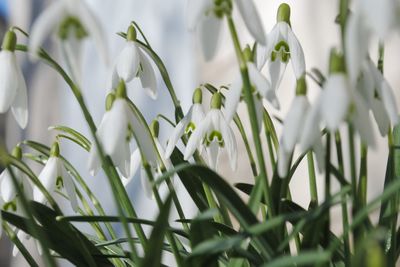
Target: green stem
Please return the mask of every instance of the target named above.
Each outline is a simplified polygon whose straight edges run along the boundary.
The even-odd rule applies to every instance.
[[[318,196],[316,180],[315,169],[313,155],[311,151],[307,153],[308,168],[309,176],[309,180],[310,192],[311,202],[315,204],[318,204]]]
[[[264,189],[264,195],[269,211],[270,216],[274,216],[276,212],[273,203],[268,180],[265,163],[259,131],[259,127],[257,120],[257,115],[254,102],[251,85],[247,68],[246,62],[242,51],[237,33],[232,17],[229,14],[227,17],[227,21],[239,64],[244,89],[245,99],[251,124],[252,133],[255,145],[258,162],[259,172],[259,179],[262,179],[263,183],[262,185]],[[257,205],[257,211],[260,204],[261,203],[257,202],[254,204]],[[252,210],[255,210],[254,207],[252,207]]]
[[[326,145],[325,166],[325,201],[329,201],[331,197],[331,170],[330,165],[331,159],[330,161],[331,155],[330,157],[331,151],[331,134],[327,132],[326,137]],[[323,242],[327,247],[329,244],[330,224],[330,214],[328,210],[326,217],[326,223],[325,221],[324,229],[325,233]]]

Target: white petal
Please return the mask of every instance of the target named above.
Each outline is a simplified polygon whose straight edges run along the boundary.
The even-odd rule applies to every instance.
[[[271,54],[274,49],[274,48],[279,42],[282,38],[282,36],[280,30],[281,27],[284,22],[280,22],[276,24],[268,35],[268,41],[266,46],[260,46],[260,47],[260,51],[255,52],[257,53],[257,59],[256,64],[257,62],[257,67],[260,69],[264,66],[266,61],[271,58]],[[257,47],[257,51],[259,48],[259,47]]]
[[[322,173],[325,169],[325,151],[322,142],[320,138],[319,138],[314,142],[313,147],[313,151],[314,151],[317,164],[317,166],[319,173]]]
[[[140,60],[139,51],[139,50],[136,44],[132,41],[127,41],[124,48],[123,49],[119,55],[117,59],[116,68],[118,75],[126,82],[128,82],[132,80],[136,76],[139,69]]]
[[[266,45],[267,41],[264,30],[263,25],[256,8],[252,0],[235,0],[236,4],[243,19],[249,31],[259,44]]]
[[[213,15],[209,15],[199,24],[199,30],[198,28],[199,34],[200,42],[204,57],[206,61],[210,60],[214,57],[217,50],[220,38],[220,34],[222,26],[222,21],[218,18]]]
[[[37,53],[46,39],[53,31],[57,31],[60,21],[65,18],[65,5],[63,1],[58,1],[53,4],[40,15],[36,20],[32,26],[29,41],[29,49],[32,59],[38,59]]]
[[[195,127],[201,123],[205,117],[205,114],[202,105],[197,103],[194,103],[192,107],[193,107],[193,111],[191,115],[191,120],[195,125]]]
[[[257,118],[257,123],[259,127],[259,132],[260,134],[263,128],[263,116],[264,110],[263,99],[261,99],[256,95],[253,96],[253,97],[255,105],[256,112]]]
[[[397,18],[399,10],[399,5],[398,1],[392,0],[382,0],[378,1],[372,0],[365,0],[362,5],[361,5],[366,16],[365,21],[372,29],[381,39],[385,39],[388,35],[391,30],[395,27],[398,22],[398,18]]]
[[[355,91],[354,93],[353,102],[355,106],[355,110],[352,118],[352,122],[359,133],[362,140],[365,143],[371,147],[375,147],[375,138],[371,123],[368,109],[362,97]]]
[[[396,98],[390,86],[386,80],[383,80],[381,86],[381,98],[387,113],[390,119],[391,125],[395,126],[400,122],[398,110],[396,102]]]
[[[56,184],[56,180],[59,175],[61,175],[61,173],[59,173],[59,159],[55,157],[50,157],[46,163],[46,164],[41,172],[38,177],[40,181],[44,187],[50,194],[55,190]],[[35,187],[34,190],[33,194],[34,200],[41,203],[45,203],[46,199],[45,197],[38,187]]]
[[[288,28],[287,31],[287,39],[290,52],[290,57],[292,64],[294,73],[297,79],[298,79],[304,75],[306,70],[304,53],[300,43],[295,35],[289,25],[286,24]]]
[[[101,23],[85,3],[84,1],[79,1],[79,4],[74,5],[77,9],[78,15],[85,29],[88,33],[91,38],[93,38],[93,41],[97,48],[99,54],[106,65],[108,65],[110,60],[109,59],[109,54],[107,40],[103,29],[100,27]]]
[[[101,166],[100,158],[99,158],[97,146],[96,146],[95,142],[92,142],[92,144],[91,148],[89,152],[88,167],[88,168],[90,175],[95,176],[100,168]]]
[[[145,90],[148,95],[153,99],[157,99],[157,84],[156,75],[154,70],[149,60],[145,54],[139,49],[139,53],[142,70],[140,73],[139,77],[141,81],[142,86]]]
[[[379,129],[381,136],[386,136],[389,130],[390,125],[390,121],[383,104],[379,99],[374,98],[372,101],[371,107],[374,117]]]
[[[211,110],[205,118],[199,125],[195,130],[190,137],[186,146],[185,152],[184,155],[184,159],[187,160],[191,157],[197,148],[199,148],[200,144],[202,143],[205,136],[207,132],[210,128],[212,118],[211,114]]]
[[[130,172],[130,177],[132,177],[136,174],[138,170],[141,165],[141,156],[140,151],[141,150],[137,149],[132,153],[131,158],[130,164],[130,168],[131,174]]]
[[[292,152],[296,144],[299,140],[301,136],[303,125],[304,127],[305,116],[307,112],[310,107],[310,105],[306,96],[296,96],[292,103],[287,115],[284,121],[282,133],[281,143],[281,147],[287,152]]]
[[[16,95],[12,104],[12,111],[15,118],[21,128],[24,129],[26,128],[28,121],[28,105],[27,90],[25,80],[20,69],[18,69],[18,86],[17,90]]]
[[[24,232],[21,230],[19,230],[17,234],[18,239],[24,244],[28,238],[28,235]],[[12,253],[13,257],[16,257],[18,255],[19,251],[18,247],[14,245],[13,248]]]
[[[287,66],[287,63],[280,61],[282,60],[277,60],[273,61],[269,60],[267,64],[269,73],[269,77],[271,81],[271,90],[275,91],[278,90],[279,87],[283,77],[285,71]]]
[[[230,164],[232,170],[236,170],[237,166],[237,160],[238,156],[237,149],[237,145],[234,133],[233,132],[229,125],[225,120],[223,117],[222,113],[220,111],[219,129],[222,135],[224,142],[225,147],[223,147],[227,150],[229,158]]]
[[[256,58],[255,62],[256,66],[260,71],[264,65],[267,61],[267,60],[270,55],[267,54],[267,47],[262,45],[258,44],[256,48],[256,54],[255,58]],[[271,53],[270,51],[269,54]]]
[[[282,146],[280,146],[278,152],[278,173],[279,177],[284,178],[287,176],[288,172],[290,157],[290,152],[286,152],[285,149],[284,150]]]
[[[312,147],[314,143],[321,139],[320,124],[320,114],[321,96],[320,96],[312,107],[310,107],[306,115],[306,117],[304,121],[303,129],[300,140],[300,147],[302,152],[305,152]]]
[[[208,163],[209,167],[215,171],[217,171],[219,155],[219,144],[215,141],[214,141],[210,143],[206,150],[207,151]]]
[[[325,88],[322,93],[321,104],[321,113],[323,118],[326,123],[327,127],[331,132],[337,130],[341,122],[345,119],[348,112],[350,102],[350,98],[348,84],[345,76],[341,74],[332,74],[328,79],[325,84]]]
[[[141,179],[142,187],[144,191],[146,196],[150,198],[154,197],[153,196],[152,186],[149,180],[146,170],[143,168],[141,168]]]
[[[234,82],[233,82],[229,90],[225,95],[225,117],[228,122],[230,122],[233,118],[236,113],[239,102],[240,102],[240,98],[242,90],[242,79],[238,79]]]
[[[1,186],[1,196],[4,201],[5,202],[9,202],[13,200],[16,197],[17,191],[14,185],[11,175],[7,169],[5,169],[0,176]],[[15,168],[13,168],[13,173],[18,183],[20,182],[21,178],[21,172],[19,171]]]
[[[190,0],[187,2],[186,13],[186,21],[187,27],[190,31],[194,30],[203,17],[205,16],[207,11],[213,7],[213,3],[212,0]]]
[[[63,180],[64,186],[68,196],[69,200],[71,204],[72,209],[76,212],[78,211],[78,205],[77,196],[74,183],[71,177],[66,171],[64,168],[64,166],[61,167],[65,170],[63,170]]]
[[[118,75],[116,68],[116,66],[114,66],[111,72],[110,79],[109,77],[107,89],[107,94],[109,93],[117,87],[120,81],[120,77]]]
[[[111,156],[113,160],[115,165],[121,173],[124,178],[125,178],[129,177],[130,173],[130,147],[128,142],[118,142],[117,148]]]
[[[0,53],[0,113],[4,113],[9,109],[13,102],[17,93],[18,87],[19,86],[18,82],[19,78],[18,73],[18,69],[16,61],[15,54],[9,51],[3,50]]]
[[[66,40],[61,40],[61,44],[62,48],[65,53],[63,53],[64,61],[68,63],[68,67],[72,77],[75,82],[81,87],[83,82],[82,73],[83,49],[81,40],[77,39],[74,35],[70,34]]]
[[[171,134],[170,139],[169,137],[168,143],[166,148],[165,157],[168,158],[170,157],[177,143],[184,133],[187,126],[190,121],[192,112],[193,110],[193,105],[185,116],[176,126]]]

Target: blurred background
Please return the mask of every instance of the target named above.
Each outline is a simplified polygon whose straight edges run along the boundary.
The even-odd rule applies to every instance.
[[[125,30],[133,19],[141,26],[154,49],[164,61],[178,95],[186,112],[191,103],[192,92],[200,83],[209,82],[217,86],[230,84],[238,73],[235,56],[227,30],[223,30],[217,55],[211,62],[205,62],[203,58],[195,36],[186,30],[184,20],[186,0],[149,0],[145,1],[133,0],[85,0],[99,19],[101,25],[106,33],[111,59],[115,58],[125,42],[115,34]],[[51,145],[55,134],[47,130],[50,125],[65,125],[76,129],[85,134],[89,133],[80,110],[70,92],[56,74],[43,64],[32,64],[24,54],[18,55],[28,86],[30,119],[27,129],[21,132],[10,113],[0,115],[0,135],[10,149],[23,139],[30,139]],[[330,48],[339,44],[339,29],[334,22],[338,7],[338,1],[305,0],[301,1],[286,1],[292,8],[291,26],[303,46],[306,57],[307,71],[316,66],[326,75]],[[86,40],[85,45],[82,90],[96,123],[99,123],[104,112],[104,103],[111,66],[105,66],[99,58],[91,40]],[[0,0],[0,28],[1,36],[10,25],[16,25],[28,31],[36,17],[49,5],[58,0]],[[103,205],[110,214],[114,214],[114,208],[106,179],[101,174],[96,177],[89,176],[86,170],[87,154],[73,145],[62,142],[62,154],[73,163],[100,198]],[[158,72],[159,98],[154,101],[147,97],[136,82],[129,84],[129,93],[131,98],[140,108],[149,122],[160,113],[173,119],[172,104]],[[380,146],[369,154],[369,198],[376,196],[382,189],[387,149],[383,138],[379,138]],[[397,73],[399,38],[395,37],[386,42],[385,74],[399,98],[399,94],[397,89],[400,84],[400,77]],[[147,199],[142,192],[140,181],[136,178],[129,186],[128,191],[140,217],[151,218],[158,212],[152,200]],[[267,109],[274,115],[284,118],[294,94],[295,80],[289,64],[278,93],[282,106],[280,112],[267,105]],[[235,173],[229,169],[226,155],[222,155],[221,162],[223,166],[220,171],[231,183],[240,182],[252,182],[248,160],[245,153],[239,153],[238,169]],[[309,202],[308,181],[305,177],[306,166],[301,166],[291,183],[292,197],[306,208]],[[269,32],[275,24],[276,11],[280,3],[285,2],[278,0],[254,0],[259,9],[266,31]],[[10,257],[11,245],[3,234],[0,246],[0,266],[25,266],[24,260],[19,257]],[[235,15],[237,22],[242,44],[252,41],[239,16]],[[171,129],[168,125],[161,122],[160,143],[165,144]],[[48,40],[45,45],[51,54],[59,58],[57,44],[52,40]],[[311,102],[315,99],[319,89],[312,81],[308,81]],[[196,212],[189,201],[185,209],[188,218]],[[377,46],[371,46],[371,56],[374,61],[377,57]],[[322,199],[323,186],[321,178],[318,188]],[[242,104],[239,109],[243,116],[247,116]],[[28,42],[23,36],[19,36],[19,43]],[[340,218],[340,213],[333,212],[333,218]],[[239,149],[244,151],[244,145],[238,141]],[[334,226],[337,232],[341,230],[339,224]],[[40,171],[39,166],[32,166],[35,170]],[[276,123],[279,135],[280,125]],[[380,135],[375,127],[376,136]],[[269,175],[273,175],[270,168]],[[36,250],[32,244],[32,251]]]

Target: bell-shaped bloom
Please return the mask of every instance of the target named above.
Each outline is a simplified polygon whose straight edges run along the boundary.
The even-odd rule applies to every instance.
[[[200,88],[197,88],[194,93],[193,98],[193,104],[187,113],[176,126],[170,136],[165,152],[165,157],[168,158],[170,157],[176,145],[181,137],[185,134],[188,136],[190,136],[203,120],[205,116],[203,108],[201,103],[202,101],[202,93]]]
[[[400,20],[398,15],[400,11],[400,3],[395,0],[384,0],[380,1],[370,0],[356,0],[354,11],[350,15],[347,22],[345,34],[346,61],[348,73],[353,86],[355,85],[362,68],[364,62],[368,55],[368,53],[371,36],[376,36],[380,39],[383,40],[388,37],[391,32],[396,29],[400,29]]]
[[[274,90],[272,90],[270,82],[265,78],[252,62],[248,62],[247,65],[250,80],[252,87],[254,99],[257,108],[256,109],[258,119],[259,123],[262,119],[263,105],[261,100],[265,98],[274,108],[279,109],[280,107],[279,101]],[[225,109],[225,117],[228,122],[230,122],[236,113],[238,105],[240,101],[242,92],[243,85],[241,77],[233,83],[229,90],[226,94]]]
[[[81,67],[81,44],[81,40],[87,36],[91,37],[96,45],[98,51],[105,63],[108,63],[108,51],[106,43],[106,39],[100,25],[99,21],[87,5],[84,0],[60,0],[55,2],[39,16],[32,26],[29,43],[29,49],[34,59],[37,58],[37,54],[45,41],[51,34],[57,34],[65,51],[68,62],[71,66],[71,70],[76,80],[80,82],[81,75],[80,71]]]
[[[237,163],[237,143],[233,132],[220,109],[221,107],[221,97],[220,93],[215,93],[212,98],[211,109],[207,114],[205,118],[195,130],[190,137],[187,144],[184,155],[184,159],[187,161],[200,146],[205,146],[208,156],[209,166],[216,171],[218,164],[219,150],[224,149],[227,151],[231,168],[235,171]]]
[[[44,167],[38,177],[40,181],[46,190],[51,194],[55,194],[56,190],[65,190],[71,204],[72,209],[77,212],[78,208],[78,204],[76,192],[74,183],[71,177],[66,170],[62,160],[56,153],[50,156],[47,161]],[[46,203],[46,197],[38,187],[34,187],[33,194],[33,199],[38,202],[42,203]]]
[[[381,135],[385,136],[388,132],[390,125],[396,126],[400,121],[397,104],[395,98],[393,91],[388,82],[370,59],[369,58],[364,61],[360,77],[357,84],[358,90],[365,100],[372,112],[378,125]]]
[[[271,82],[271,90],[277,90],[280,84],[287,65],[290,59],[296,79],[300,79],[304,75],[306,70],[304,53],[299,41],[293,32],[290,23],[290,7],[286,4],[281,4],[278,11],[278,21],[268,36],[268,42],[266,46],[258,46],[256,52],[257,56],[256,61],[257,68],[261,69],[266,63],[268,76],[267,77]]]
[[[215,1],[209,0],[189,0],[187,5],[186,20],[187,26],[190,31],[198,30],[200,41],[204,56],[206,60],[211,60],[215,54],[217,47],[223,21],[222,20],[224,13],[223,9],[228,8],[223,6],[228,3],[221,1],[221,3],[215,3]],[[247,28],[256,41],[262,45],[266,45],[266,38],[262,23],[255,6],[252,0],[234,0],[235,5],[238,9],[239,13],[242,17]]]
[[[4,39],[2,49],[0,52],[0,113],[5,113],[11,108],[13,115],[20,127],[24,129],[27,125],[28,121],[28,104],[26,84],[19,65],[18,65],[15,54],[16,36],[14,32],[8,31]]]
[[[118,84],[121,78],[127,83],[131,81],[136,77],[140,79],[142,86],[145,90],[145,91],[151,98],[156,99],[157,95],[157,84],[156,75],[154,70],[149,59],[148,58],[136,42],[136,32],[135,27],[131,25],[128,29],[127,39],[124,47],[118,56],[113,70],[112,77],[112,81],[111,85],[114,89]]]

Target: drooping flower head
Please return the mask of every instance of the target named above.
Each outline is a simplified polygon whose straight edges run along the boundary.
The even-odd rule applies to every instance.
[[[224,149],[227,151],[230,162],[230,166],[234,171],[236,169],[237,161],[237,146],[235,137],[233,132],[221,111],[222,101],[220,92],[214,94],[211,100],[211,108],[204,119],[191,135],[187,144],[183,159],[188,160],[200,146],[204,146],[206,148],[208,157],[209,165],[212,169],[217,169],[220,150]]]
[[[77,81],[81,83],[81,69],[82,49],[81,42],[85,37],[89,36],[93,39],[99,53],[105,63],[108,63],[108,51],[105,38],[99,22],[95,16],[87,5],[84,0],[60,0],[55,2],[39,16],[32,26],[29,43],[29,49],[34,59],[37,58],[37,54],[45,41],[50,35],[55,34],[59,38],[67,56],[66,60],[71,66],[72,74]]]
[[[124,47],[118,56],[113,70],[111,86],[115,88],[118,84],[121,78],[127,83],[131,81],[137,77],[140,79],[142,86],[146,93],[153,99],[157,99],[157,84],[156,75],[150,61],[143,50],[137,43],[137,33],[135,27],[132,25],[130,25],[127,31],[126,38],[126,42]]]
[[[19,65],[18,64],[16,58],[15,51],[17,40],[16,34],[10,30],[6,34],[3,40],[2,49],[0,52],[0,113],[5,113],[11,108],[13,115],[20,127],[24,129],[27,125],[28,121],[28,104],[26,84]]]
[[[266,46],[266,38],[261,20],[254,4],[252,0],[219,0],[215,1],[211,0],[189,0],[188,2],[186,16],[187,27],[191,31],[197,30],[200,37],[200,41],[205,59],[210,60],[214,57],[218,44],[219,37],[223,21],[222,18],[226,15],[230,16],[232,12],[233,6],[233,1],[243,19],[248,30],[258,43]]]
[[[205,116],[202,105],[202,93],[201,88],[198,88],[194,91],[192,101],[193,103],[189,110],[182,120],[177,124],[172,133],[168,141],[167,147],[165,153],[165,158],[169,158],[172,153],[174,148],[181,137],[185,134],[189,137],[195,130],[203,120]]]
[[[268,42],[266,46],[264,45],[257,46],[257,57],[256,62],[257,68],[261,69],[267,63],[268,77],[271,81],[271,86],[273,90],[277,90],[280,84],[288,62],[291,61],[293,71],[295,75],[296,79],[300,79],[305,73],[306,68],[305,65],[305,59],[303,50],[296,36],[292,30],[290,20],[290,8],[288,4],[284,3],[279,6],[277,14],[277,23],[269,34],[268,37]]]
[[[56,141],[51,148],[50,156],[47,161],[44,167],[38,177],[40,181],[44,187],[51,195],[56,193],[57,189],[58,191],[65,190],[71,204],[72,209],[77,212],[78,206],[76,191],[75,186],[71,176],[70,176],[65,167],[63,161],[60,157],[60,153],[59,146]],[[33,194],[33,199],[38,202],[43,203],[47,202],[46,198],[42,191],[38,187],[34,187]]]

